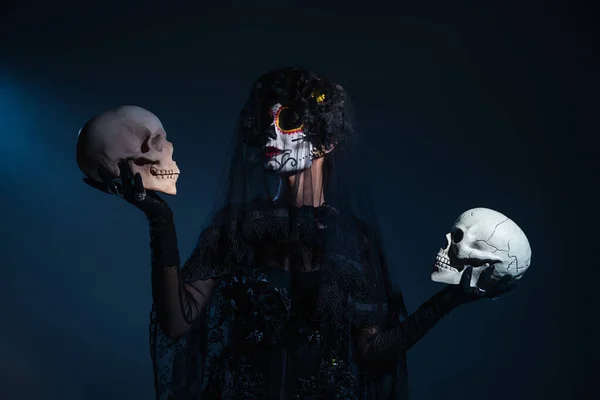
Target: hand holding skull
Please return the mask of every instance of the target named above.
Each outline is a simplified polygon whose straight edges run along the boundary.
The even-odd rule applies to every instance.
[[[497,211],[485,208],[475,208],[466,211],[460,215],[447,235],[445,246],[439,249],[431,276],[432,281],[449,284],[445,291],[455,294],[459,303],[469,302],[482,298],[495,298],[517,287],[517,283],[529,267],[531,262],[531,249],[526,235],[512,220]]]
[[[141,176],[138,172],[134,175],[128,161],[121,161],[119,165],[120,174],[119,179],[114,179],[101,165],[98,169],[98,174],[102,181],[101,183],[89,178],[84,178],[84,182],[94,188],[111,195],[117,195],[144,212],[148,219],[152,220],[161,219],[172,219],[173,215],[171,210],[167,203],[155,192],[144,188]]]
[[[484,269],[478,277],[476,285],[472,288],[471,283],[473,267],[466,267],[459,283],[458,288],[454,285],[450,285],[449,288],[454,291],[459,290],[461,295],[464,299],[464,303],[477,300],[484,298],[489,298],[494,299],[518,287],[518,280],[510,274],[505,274],[498,280],[494,279],[493,274],[496,267],[490,266]]]
[[[136,106],[122,106],[117,109],[107,111],[89,120],[79,132],[77,146],[77,162],[80,169],[87,176],[84,180],[87,184],[106,193],[118,195],[141,210],[150,218],[173,216],[165,200],[161,199],[155,191],[176,195],[176,182],[180,171],[172,158],[173,146],[166,138],[166,134],[160,121],[152,112]]]

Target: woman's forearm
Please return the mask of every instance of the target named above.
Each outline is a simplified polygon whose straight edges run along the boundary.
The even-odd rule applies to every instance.
[[[368,364],[374,365],[402,356],[428,332],[446,315],[454,308],[465,301],[452,287],[438,293],[424,303],[402,323],[390,329],[379,331],[375,328],[365,328],[360,330],[357,341],[357,346],[361,354],[362,359]]]
[[[172,338],[176,338],[188,332],[192,325],[200,316],[210,296],[215,285],[215,281],[211,279],[184,283],[180,273],[180,262],[175,225],[172,217],[150,219],[150,225],[152,265],[152,292],[159,325],[165,334]]]

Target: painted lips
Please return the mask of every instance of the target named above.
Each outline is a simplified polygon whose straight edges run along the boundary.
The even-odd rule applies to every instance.
[[[265,148],[265,157],[268,159],[272,158],[278,155],[283,153],[283,150],[277,148],[272,146],[269,146]]]

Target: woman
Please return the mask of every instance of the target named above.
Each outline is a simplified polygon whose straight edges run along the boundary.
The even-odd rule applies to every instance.
[[[127,159],[120,165],[122,188],[111,190],[118,182],[100,170],[106,185],[89,184],[106,191],[123,193],[123,197],[144,212],[150,223],[152,258],[152,282],[154,303],[151,343],[158,399],[393,399],[407,397],[405,353],[441,318],[456,306],[481,298],[469,289],[470,271],[465,272],[461,287],[446,287],[408,317],[401,295],[392,291],[375,215],[368,194],[367,175],[361,161],[361,142],[353,121],[350,100],[344,89],[327,78],[302,69],[288,68],[269,72],[256,81],[239,120],[227,176],[216,207],[193,252],[181,270],[172,213],[167,204],[153,192],[144,190],[140,175],[132,176]],[[496,296],[515,286],[509,278],[492,285],[490,267],[477,284],[487,290],[483,296]]]

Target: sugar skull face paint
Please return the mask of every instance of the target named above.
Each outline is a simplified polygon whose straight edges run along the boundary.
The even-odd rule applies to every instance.
[[[269,139],[265,147],[265,168],[277,173],[287,173],[300,171],[309,168],[312,163],[312,156],[313,146],[304,132],[300,115],[292,109],[285,107],[278,103],[271,107],[268,114],[274,119],[269,128]]]

